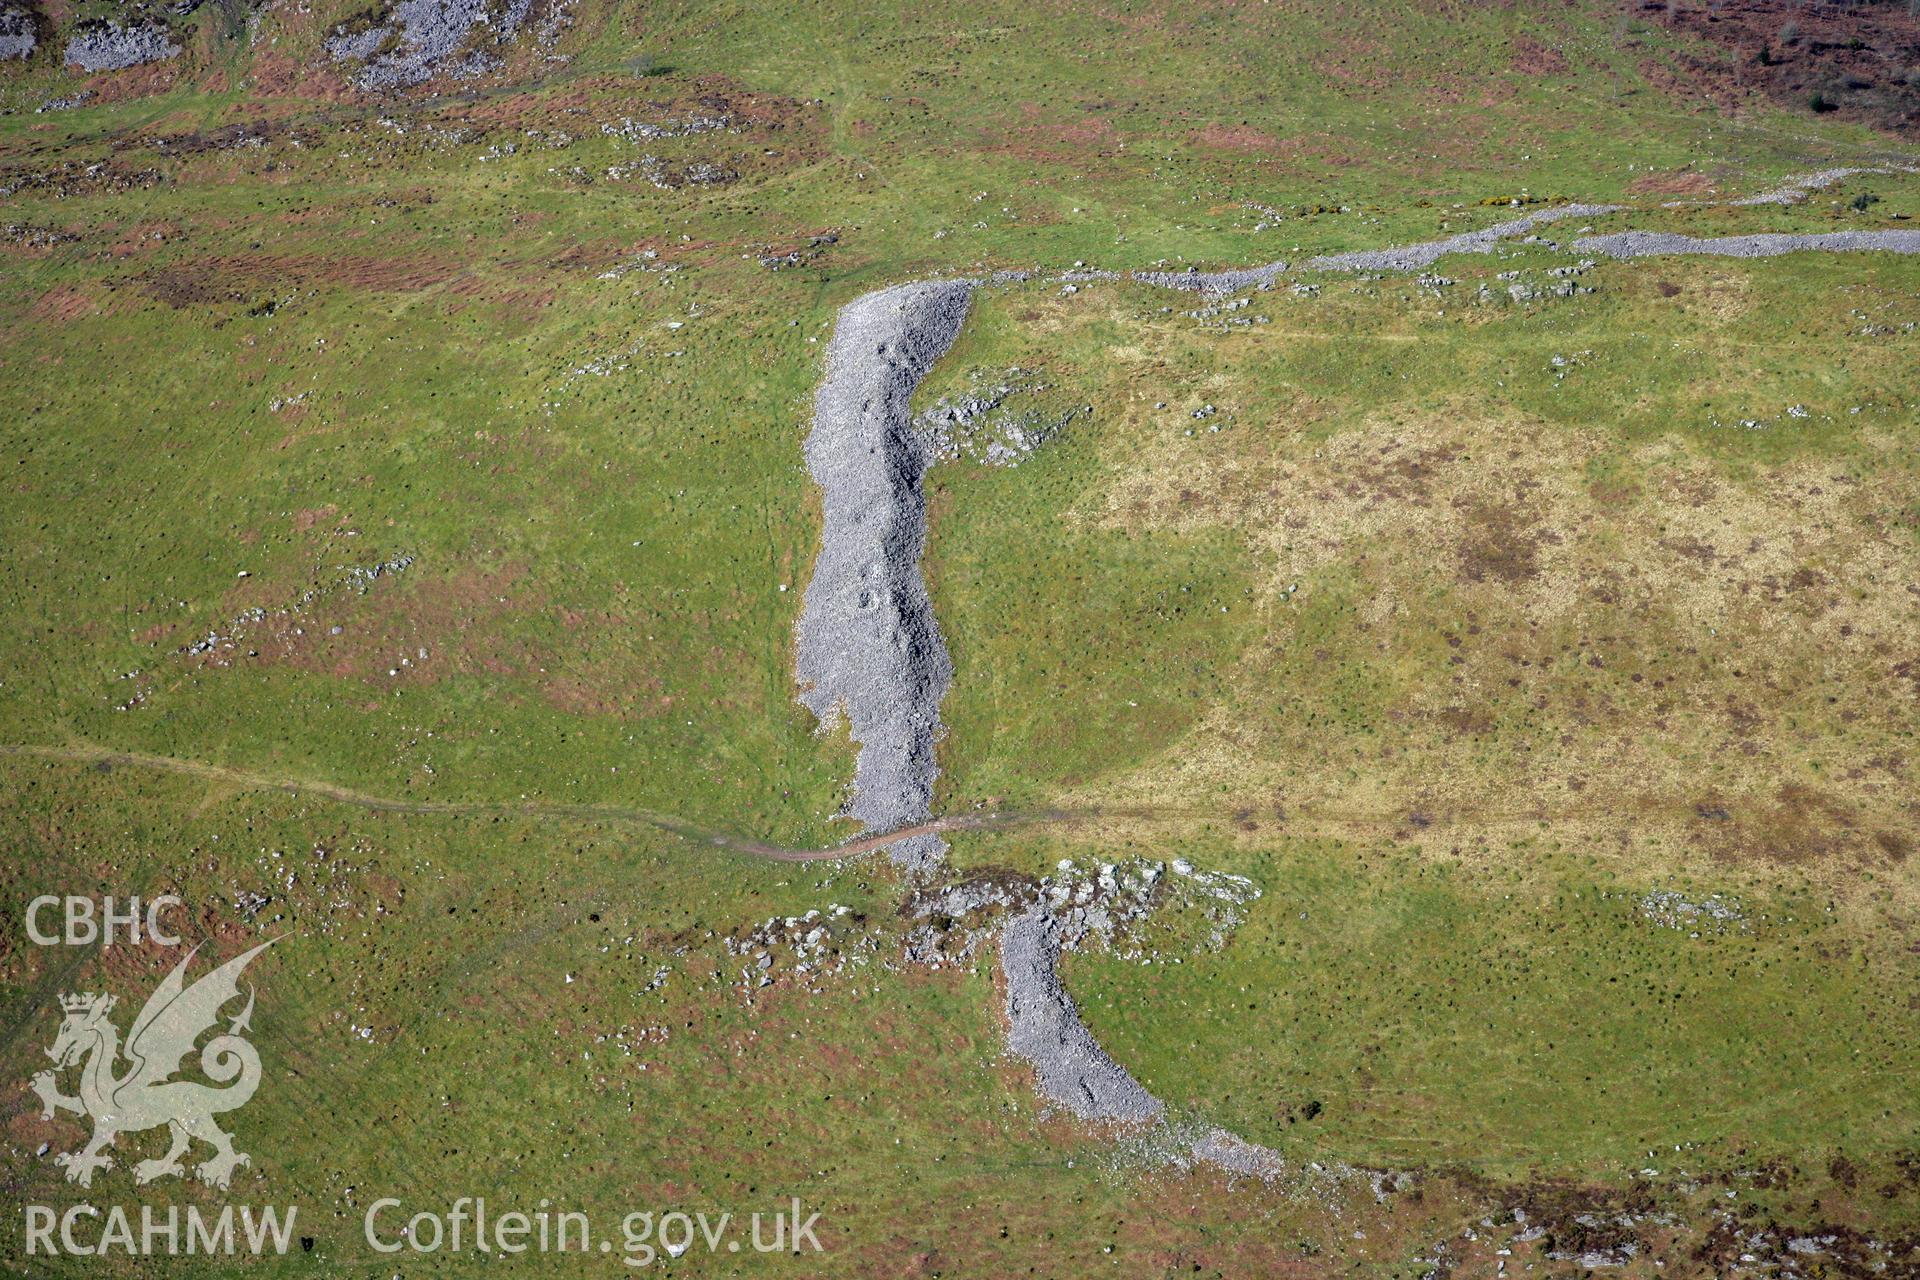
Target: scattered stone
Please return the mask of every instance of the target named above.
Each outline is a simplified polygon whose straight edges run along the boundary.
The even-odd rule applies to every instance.
[[[934,461],[951,461],[965,458],[990,465],[1014,467],[1066,428],[1075,418],[1092,415],[1091,405],[1056,412],[1038,408],[1021,412],[1000,412],[1010,398],[1039,394],[1051,389],[1030,371],[1014,367],[998,382],[989,383],[976,371],[969,391],[954,399],[944,399],[915,418],[914,425],[926,441]]]
[[[1782,185],[1756,195],[1728,202],[1734,206],[1789,205],[1805,200],[1812,192],[1825,189],[1853,176],[1915,173],[1916,169],[1906,166],[1835,167],[1792,179]],[[1675,204],[1700,202],[1674,202]]]
[[[71,109],[85,104],[96,96],[94,90],[84,90],[77,94],[49,99],[35,109],[36,114],[53,112]]]
[[[824,911],[811,909],[799,916],[773,917],[749,929],[737,930],[723,940],[728,954],[743,959],[735,986],[745,996],[788,978],[809,983],[869,964],[881,955],[883,943],[865,916],[835,902]]]
[[[363,594],[381,577],[399,573],[411,566],[415,559],[411,553],[405,553],[387,561],[367,566],[353,566],[348,569],[344,583]]]
[[[81,237],[57,228],[21,223],[9,223],[0,228],[0,238],[8,243],[27,248],[47,248],[62,244],[77,243]]]
[[[1739,899],[1713,893],[1695,902],[1671,890],[1656,890],[1644,895],[1639,902],[1640,913],[1647,920],[1662,927],[1685,931],[1709,930],[1715,932],[1748,928],[1747,917]]]
[[[308,606],[328,592],[328,588],[317,585],[306,588],[290,605],[272,610],[257,606],[242,611],[227,622],[224,627],[211,630],[204,636],[182,647],[178,652],[189,658],[209,657],[215,665],[227,665],[231,660],[226,656],[235,651],[246,633],[263,622],[288,623],[304,614]],[[381,577],[399,573],[415,562],[412,554],[404,554],[391,560],[373,565],[349,567],[335,586],[364,593]],[[402,665],[411,666],[411,659],[402,659]],[[246,570],[236,576],[243,578],[250,576]],[[424,660],[428,655],[423,649],[418,656]],[[338,634],[340,629],[335,626],[330,634]],[[398,670],[390,670],[389,675],[398,675]]]
[[[1239,328],[1268,323],[1268,317],[1264,315],[1244,315],[1239,313],[1247,311],[1252,303],[1252,297],[1243,295],[1229,300],[1215,301],[1188,313],[1190,318],[1201,321],[1208,328],[1224,332]]]
[[[658,156],[646,155],[635,161],[611,165],[605,172],[607,178],[618,181],[637,174],[659,189],[673,191],[689,186],[715,186],[728,184],[739,179],[736,170],[702,161],[676,169],[668,167]]]
[[[637,121],[624,117],[615,122],[601,124],[601,133],[631,142],[645,142],[690,136],[708,132],[736,130],[737,119],[729,110],[710,113],[691,113],[679,119],[669,117],[659,122]]]
[[[793,249],[767,248],[756,255],[760,265],[771,270],[778,270],[811,262],[824,254],[830,246],[839,243],[838,233],[824,233],[808,237],[804,245]]]

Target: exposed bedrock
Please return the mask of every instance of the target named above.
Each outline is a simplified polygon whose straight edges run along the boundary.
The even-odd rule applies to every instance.
[[[862,296],[839,313],[804,455],[822,494],[823,539],[798,626],[796,669],[801,701],[827,726],[842,714],[859,749],[848,813],[876,832],[925,821],[931,813],[940,704],[953,675],[918,564],[925,540],[924,474],[932,455],[912,425],[909,405],[914,389],[959,333],[976,282],[963,280],[908,284]],[[915,869],[927,869],[945,853],[945,841],[929,833],[892,845],[893,859]]]

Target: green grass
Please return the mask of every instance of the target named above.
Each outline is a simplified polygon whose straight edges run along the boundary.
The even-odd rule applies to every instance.
[[[1537,842],[1514,851],[1528,859],[1525,872],[1471,873],[1381,845],[1311,842],[1211,860],[1255,877],[1266,893],[1226,949],[1147,967],[1091,956],[1070,968],[1081,1005],[1102,1043],[1173,1107],[1189,1108],[1296,1157],[1394,1167],[1458,1163],[1497,1177],[1550,1168],[1614,1177],[1646,1165],[1697,1169],[1716,1161],[1783,1159],[1812,1166],[1829,1147],[1883,1159],[1920,1139],[1920,1117],[1903,1079],[1920,1027],[1906,994],[1914,977],[1914,957],[1899,943],[1897,917],[1843,923],[1805,884],[1757,882],[1742,893],[1746,923],[1723,932],[1661,928],[1641,915],[1641,895],[1669,884],[1608,877]],[[1675,885],[1699,897],[1727,881]]]
[[[1513,303],[1508,284],[1546,290],[1564,258],[1443,261],[1449,285],[1327,278],[1318,297],[1277,289],[1228,316],[1265,321],[1224,332],[1153,291],[1097,287],[1069,298],[1031,288],[983,297],[972,330],[921,394],[928,403],[983,372],[1034,368],[1059,399],[1097,406],[1020,468],[939,468],[928,560],[934,598],[959,667],[943,759],[955,800],[995,793],[1017,759],[1023,802],[1141,800],[1172,805],[1300,805],[1397,824],[1417,809],[1460,818],[1625,817],[1679,856],[1727,841],[1673,823],[1716,794],[1782,807],[1723,849],[1737,856],[1807,857],[1801,787],[1823,794],[1840,826],[1897,833],[1908,824],[1885,788],[1911,730],[1899,708],[1872,691],[1910,630],[1899,589],[1914,551],[1907,367],[1913,342],[1912,265],[1889,257],[1604,265],[1570,278],[1585,293]],[[1046,750],[1006,736],[1024,709],[1053,707],[1065,691],[1087,691],[1075,716],[1046,716]],[[1104,619],[1117,614],[1135,640],[1120,645]]]
[[[1809,1171],[1767,1204],[1784,1221],[1908,1229],[1894,1154],[1917,1141],[1897,1066],[1913,1039],[1906,656],[1912,652],[1914,265],[1871,257],[1600,265],[1577,298],[1511,303],[1503,270],[1543,288],[1570,258],[1533,251],[1441,263],[1453,286],[1329,277],[1317,296],[1257,295],[1262,327],[1206,329],[1190,297],[1125,286],[990,290],[922,400],[1017,364],[1043,374],[1045,412],[1093,406],[1022,467],[935,470],[927,574],[958,677],[943,710],[941,807],[1133,804],[1162,819],[956,840],[963,865],[1181,852],[1255,877],[1266,896],[1225,952],[1151,969],[1076,956],[1069,977],[1102,1040],[1169,1102],[1305,1157],[1421,1165],[1423,1200],[1329,1207],[1122,1166],[1098,1137],[1042,1114],[1025,1078],[1002,1061],[991,974],[868,969],[742,1003],[722,936],[838,899],[865,912],[878,957],[898,952],[897,885],[883,869],[765,866],[578,807],[665,811],[702,827],[795,843],[832,840],[852,755],[795,704],[790,641],[819,526],[799,455],[832,316],[858,292],[942,271],[1249,263],[1429,238],[1511,217],[1508,197],[1615,199],[1650,172],[1705,171],[1729,194],[1896,150],[1862,128],[1755,107],[1728,119],[1653,87],[1692,47],[1614,8],[1369,10],[1395,39],[1367,39],[1340,9],[1127,3],[1101,10],[581,5],[565,53],[440,100],[332,100],[330,73],[289,76],[352,6],[264,15],[257,44],[223,38],[212,6],[183,21],[188,50],[153,94],[35,114],[81,85],[46,56],[0,79],[0,186],[9,186],[0,305],[1,740],[42,754],[0,756],[1,902],[45,892],[181,892],[220,948],[286,929],[260,970],[259,1038],[272,1078],[241,1119],[248,1200],[298,1199],[316,1251],[254,1272],[391,1271],[356,1243],[367,1196],[565,1198],[601,1217],[631,1208],[751,1208],[799,1194],[835,1234],[834,1274],[1266,1274],[1294,1264],[1394,1275],[1530,1179],[1584,1178],[1614,1194],[1650,1147],[1681,1142],[1716,1174],[1779,1158]],[[172,957],[104,955],[72,969],[9,932],[0,941],[1,1079],[25,1080],[53,1029],[47,998],[88,984],[138,999]],[[1920,184],[1876,176],[1790,209],[1654,210],[1595,221],[1716,233],[1905,225]],[[1698,941],[1640,924],[1628,898],[1668,876],[1740,891],[1764,928]],[[74,1194],[33,1151],[79,1138],[16,1089],[0,1164],[13,1187],[61,1204]],[[741,128],[636,145],[601,126],[680,119],[720,94]],[[402,803],[495,805],[469,814],[372,812],[315,795],[316,782]],[[726,166],[735,182],[662,191],[626,165]],[[263,146],[202,150],[189,135],[266,122]],[[169,756],[200,775],[113,766],[99,752]],[[1819,1175],[1838,1150],[1867,1170],[1845,1195]],[[1527,40],[1559,49],[1564,70],[1526,72]],[[1704,1196],[1666,1187],[1667,1204],[1708,1223]],[[758,256],[819,250],[775,273]]]
[[[1319,1211],[1258,1196],[1227,1202],[1168,1233],[1148,1230],[1133,1207],[1140,1189],[1102,1172],[1100,1143],[1047,1122],[1023,1079],[996,1069],[1001,1049],[988,974],[899,972],[876,961],[801,992],[790,975],[746,1001],[721,938],[741,925],[839,902],[868,917],[843,935],[898,944],[890,912],[899,887],[876,867],[791,867],[745,861],[659,837],[627,838],[569,823],[383,816],[314,801],[235,795],[177,779],[8,762],[8,900],[43,892],[176,891],[193,904],[221,904],[222,951],[246,937],[283,937],[252,969],[265,1083],[229,1126],[254,1162],[236,1177],[232,1203],[299,1205],[299,1232],[316,1238],[315,1251],[245,1266],[246,1274],[309,1275],[315,1266],[440,1274],[491,1271],[498,1260],[474,1254],[382,1258],[363,1243],[362,1215],[382,1195],[441,1213],[459,1196],[486,1196],[493,1210],[581,1209],[607,1234],[631,1211],[766,1211],[796,1195],[815,1212],[833,1270],[890,1272],[926,1252],[981,1269],[1034,1264],[1067,1271],[1111,1242],[1134,1264],[1169,1244],[1201,1247],[1218,1226],[1244,1230],[1279,1214],[1299,1234],[1321,1231]],[[51,994],[86,984],[136,1004],[175,960],[174,952],[106,953],[77,981],[66,953],[9,942],[4,1071],[24,1082],[54,1034]],[[30,1097],[11,1116],[5,1175],[28,1203],[219,1206],[228,1199],[197,1186],[132,1187],[124,1165],[158,1151],[154,1134],[120,1140],[121,1163],[88,1193],[66,1186],[35,1147],[71,1148],[86,1132],[70,1118],[41,1122]],[[201,1259],[145,1264],[72,1258],[34,1261],[32,1275],[198,1275],[218,1271]],[[679,1266],[696,1274],[822,1273],[811,1259],[692,1256]],[[542,1258],[538,1270],[602,1274],[599,1255]],[[230,902],[249,890],[272,899],[244,924]],[[20,1218],[10,1215],[0,1240],[20,1260]]]

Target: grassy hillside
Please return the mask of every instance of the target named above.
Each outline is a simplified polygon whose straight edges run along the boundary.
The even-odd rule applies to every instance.
[[[1583,265],[1563,256],[1521,252],[1488,261],[1460,257],[1421,280],[1324,278],[1253,295],[1247,307],[1202,306],[1136,287],[1022,290],[991,298],[922,400],[1007,368],[1051,389],[1025,393],[1097,406],[1019,468],[955,467],[935,474],[940,508],[929,563],[956,654],[949,801],[1192,806],[1280,821],[1398,826],[1439,852],[1462,838],[1433,826],[1568,824],[1597,840],[1628,832],[1612,857],[1666,867],[1693,854],[1896,872],[1910,850],[1913,813],[1903,782],[1912,727],[1904,660],[1913,645],[1913,413],[1914,269],[1895,257]],[[1007,732],[1009,708],[1028,708],[1053,741],[1046,750]],[[1112,639],[1167,632],[1169,653]],[[1038,593],[1023,573],[1059,584]]]
[[[1457,234],[1568,198],[1634,204],[1590,225],[1722,234],[1911,226],[1920,178],[1859,176],[1796,206],[1664,205],[1764,192],[1785,175],[1911,154],[1856,114],[1690,88],[1743,56],[1677,23],[1613,4],[937,6],[594,4],[536,8],[494,72],[372,96],[322,46],[355,5],[207,6],[170,22],[177,59],[88,77],[58,65],[76,9],[45,8],[52,40],[0,73],[0,608],[0,1174],[21,1203],[223,1204],[220,1192],[129,1176],[159,1138],[130,1139],[90,1194],[50,1163],[86,1133],[30,1093],[65,992],[104,989],[135,1008],[177,954],[34,947],[19,916],[37,893],[178,893],[211,952],[283,934],[256,970],[266,1084],[231,1126],[251,1156],[231,1200],[297,1204],[313,1251],[253,1264],[23,1259],[20,1216],[3,1216],[0,1270],[22,1275],[608,1273],[612,1259],[374,1255],[357,1225],[372,1197],[627,1210],[818,1209],[827,1259],[692,1254],[656,1265],[682,1273],[1027,1275],[1550,1274],[1632,1239],[1635,1273],[1721,1275],[1822,1232],[1829,1275],[1920,1264],[1913,756],[1919,484],[1912,441],[1920,265],[1880,254],[1600,263],[1522,243],[1413,276],[1305,275],[1231,305],[1129,283],[996,285],[916,399],[922,408],[1007,381],[1007,412],[1059,433],[1015,468],[948,462],[929,475],[928,586],[954,662],[938,811],[1056,811],[1056,821],[954,837],[955,863],[1008,878],[1138,856],[1246,874],[1263,895],[1216,947],[1170,918],[1068,960],[1066,978],[1099,1040],[1179,1115],[1354,1174],[1336,1189],[1184,1170],[1049,1112],[1005,1053],[991,944],[938,969],[906,962],[905,887],[884,860],[776,865],[713,841],[833,842],[854,753],[794,703],[792,637],[820,528],[800,450],[836,309],[866,290],[940,273],[1261,263]]]

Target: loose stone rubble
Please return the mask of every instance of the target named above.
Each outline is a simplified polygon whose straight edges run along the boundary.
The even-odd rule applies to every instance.
[[[1001,965],[1006,983],[1005,1011],[1009,1026],[1008,1050],[1032,1065],[1041,1095],[1084,1120],[1122,1124],[1141,1124],[1161,1118],[1166,1108],[1103,1051],[1079,1017],[1076,1006],[1059,979],[1058,965],[1062,944],[1062,922],[1038,902],[1007,924],[1001,939]]]
[[[1780,186],[1758,194],[1729,202],[1732,206],[1745,207],[1768,205],[1790,205],[1806,199],[1812,192],[1826,189],[1850,177],[1873,174],[1911,173],[1916,171],[1907,166],[1889,165],[1830,168],[1792,179]]]
[[[1733,929],[1745,930],[1748,926],[1746,914],[1741,901],[1717,893],[1708,895],[1696,901],[1670,890],[1657,890],[1645,894],[1639,901],[1640,914],[1650,922],[1670,929],[1695,932],[1704,931],[1723,932]]]
[[[1575,249],[1618,259],[1670,254],[1696,254],[1743,258],[1761,258],[1802,251],[1846,252],[1879,251],[1911,254],[1920,252],[1920,230],[1860,230],[1807,234],[1761,234],[1708,238],[1700,238],[1674,233],[1631,231],[1581,238],[1574,242]]]
[[[1479,230],[1412,245],[1376,250],[1364,250],[1313,257],[1304,264],[1307,270],[1418,271],[1428,268],[1441,258],[1453,254],[1482,254],[1492,252],[1501,241],[1530,232],[1536,227],[1567,219],[1587,219],[1619,211],[1622,205],[1570,204],[1541,210]]]
[[[511,44],[529,12],[530,0],[396,0],[382,22],[358,31],[339,28],[324,44],[336,62],[360,62],[354,81],[362,90],[384,90],[411,87],[443,74],[455,80],[473,78],[499,65],[500,58],[486,47],[474,47],[479,29],[490,28],[491,38],[481,42],[497,50]]]
[[[37,46],[37,34],[33,13],[23,6],[15,4],[0,4],[0,61],[29,58]]]
[[[903,285],[863,296],[842,310],[831,342],[805,458],[823,497],[824,540],[798,627],[797,677],[803,702],[826,727],[843,714],[860,749],[847,813],[873,830],[894,830],[924,821],[930,813],[940,703],[953,673],[917,566],[925,535],[924,471],[933,460],[966,451],[954,434],[997,410],[1009,389],[942,404],[916,422],[908,410],[914,389],[958,335],[978,280],[942,280]],[[1097,935],[1110,946],[1153,908],[1162,873],[1103,867],[1093,881],[1063,873],[1034,883],[983,878],[914,893],[905,909],[919,921],[904,944],[907,959],[926,964],[969,963],[997,925],[1010,1053],[1032,1065],[1042,1097],[1082,1119],[1118,1128],[1125,1148],[1152,1162],[1185,1168],[1200,1164],[1269,1181],[1298,1174],[1282,1156],[1214,1127],[1169,1120],[1166,1107],[1098,1046],[1059,977],[1060,954]],[[1751,257],[1802,249],[1920,251],[1920,231],[1861,232],[1704,239],[1642,231],[1584,237],[1574,248],[1613,257],[1696,252]],[[1449,254],[1489,253],[1511,237],[1560,248],[1529,234],[1538,225],[1615,213],[1622,206],[1573,203],[1423,244],[1315,257],[1306,270],[1423,272]],[[1135,281],[1214,295],[1271,287],[1288,266],[1280,262],[1226,273],[1135,271]],[[1699,904],[1656,892],[1642,900],[1642,913],[1669,928],[1736,920],[1738,907],[1714,896]],[[1177,859],[1173,875],[1200,881],[1225,907],[1210,944],[1221,945],[1258,889],[1236,877],[1207,879]],[[895,860],[928,878],[947,848],[937,835],[921,834],[893,844]],[[1590,1268],[1631,1262],[1639,1245],[1625,1242],[1563,1255]],[[1592,261],[1553,271],[1552,294],[1572,296]],[[762,952],[743,978],[765,983],[772,953]],[[1438,296],[1455,282],[1425,274],[1418,284]],[[1336,1184],[1354,1173],[1314,1166],[1311,1172]],[[1579,357],[1555,356],[1552,374],[1562,379]],[[1540,295],[1530,288],[1509,290],[1516,302]],[[1054,276],[1071,293],[1078,281]],[[1012,272],[985,282],[1028,278]],[[819,945],[809,929],[800,946]]]
[[[97,96],[93,90],[83,90],[77,94],[55,97],[47,100],[34,109],[36,114],[41,114],[73,109],[83,105]]]
[[[1277,261],[1264,266],[1207,273],[1192,267],[1183,272],[1165,271],[1135,271],[1131,277],[1138,282],[1163,287],[1207,293],[1226,294],[1248,289],[1268,287],[1289,265],[1283,261]]]
[[[866,927],[866,917],[841,904],[832,903],[824,911],[812,908],[797,916],[773,917],[750,929],[736,932],[725,939],[727,953],[743,961],[737,986],[745,994],[773,984],[778,978],[791,977],[804,980],[829,976],[868,964],[879,953],[879,942]]]
[[[975,281],[959,280],[906,285],[866,295],[842,310],[828,351],[826,375],[816,395],[814,426],[804,449],[809,469],[822,494],[824,536],[797,630],[796,674],[803,702],[826,727],[843,715],[859,748],[848,813],[876,832],[924,822],[930,814],[941,701],[951,679],[951,666],[918,567],[925,534],[924,472],[932,457],[924,439],[911,428],[910,403],[913,390],[961,330]],[[945,842],[927,833],[892,845],[892,857],[902,865],[925,870],[945,853]]]
[[[189,658],[207,658],[220,663],[224,655],[237,649],[249,631],[270,620],[278,625],[301,617],[314,602],[336,588],[364,594],[378,579],[404,572],[414,561],[414,555],[407,553],[373,565],[347,567],[343,576],[332,586],[307,586],[289,605],[272,610],[257,606],[242,611],[227,622],[181,648],[178,653]],[[411,665],[411,659],[402,659],[406,664]]]
[[[1028,371],[1016,367],[1008,370],[1004,380],[990,385],[977,384],[966,394],[942,401],[918,415],[913,425],[926,437],[934,461],[969,460],[995,466],[1016,466],[1070,425],[1075,418],[1092,414],[1090,405],[1057,413],[1039,409],[1022,412],[1002,411],[1008,400],[1049,390]]]
[[[64,60],[67,65],[90,73],[119,70],[173,58],[181,52],[163,25],[151,22],[124,26],[116,20],[106,20],[95,24],[85,24],[76,30],[65,49]]]
[[[1112,933],[1113,915],[1108,904],[1091,902],[1086,882],[1042,883],[1039,896],[1005,924],[1000,941],[1009,1051],[1032,1066],[1041,1095],[1084,1120],[1132,1126],[1161,1119],[1166,1108],[1097,1045],[1060,980],[1059,963],[1063,951],[1076,948],[1090,932]],[[1152,891],[1134,899],[1142,913]]]
[[[1167,1108],[1101,1048],[1081,1019],[1059,976],[1060,955],[1096,938],[1124,958],[1149,963],[1173,958],[1125,945],[1128,928],[1172,901],[1201,906],[1212,928],[1205,946],[1217,949],[1244,917],[1244,907],[1259,897],[1259,889],[1243,877],[1198,870],[1182,859],[1100,866],[1091,876],[1064,862],[1058,876],[1041,879],[1032,896],[1004,926],[1000,941],[1009,1052],[1032,1066],[1041,1096],[1086,1121],[1115,1126],[1124,1132],[1130,1157],[1145,1163],[1186,1168],[1198,1163],[1267,1182],[1296,1179],[1301,1170],[1277,1153],[1211,1125],[1169,1121]],[[1313,1167],[1316,1178],[1342,1179],[1352,1172]],[[978,901],[977,888],[961,901]]]

